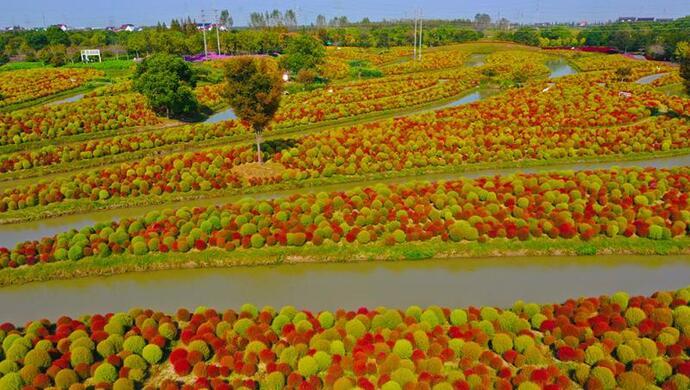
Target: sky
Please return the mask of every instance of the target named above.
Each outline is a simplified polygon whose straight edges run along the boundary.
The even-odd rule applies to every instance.
[[[138,25],[154,25],[159,21],[168,23],[172,18],[184,18],[188,16],[201,20],[202,10],[228,9],[237,25],[246,25],[250,12],[292,8],[296,11],[300,25],[313,23],[317,15],[322,14],[329,18],[344,15],[353,21],[368,17],[372,20],[409,18],[417,7],[422,9],[425,18],[453,19],[458,18],[473,18],[476,13],[487,13],[494,19],[504,17],[518,23],[587,21],[591,22],[613,20],[620,16],[657,17],[673,18],[690,15],[690,0],[481,0],[472,2],[463,0],[329,0],[291,0],[285,1],[263,0],[35,0],[0,0],[0,27],[16,25],[32,27],[63,23],[73,27],[102,27],[127,23]]]

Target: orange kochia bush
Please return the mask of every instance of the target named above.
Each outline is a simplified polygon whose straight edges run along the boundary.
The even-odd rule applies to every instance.
[[[690,345],[687,328],[690,324],[689,288],[643,296],[630,296],[622,291],[609,296],[575,298],[556,304],[515,303],[512,308],[502,309],[487,306],[460,308],[411,306],[406,309],[380,308],[313,312],[289,306],[278,309],[244,304],[237,310],[220,311],[202,306],[192,312],[180,308],[174,315],[139,309],[102,315],[97,314],[76,319],[64,316],[53,323],[46,319],[19,326],[9,323],[0,324],[5,346],[12,356],[25,355],[0,376],[2,389],[41,388],[75,382],[103,388],[192,389],[279,388],[310,390],[354,387],[365,389],[437,388],[547,389],[640,389],[650,387],[678,390],[690,387],[690,364],[686,352]]]
[[[47,96],[78,87],[82,85],[87,81],[102,75],[102,72],[90,69],[52,68],[41,68],[37,69],[30,69],[0,72],[0,107],[31,100],[42,97]]]
[[[17,144],[48,139],[53,139],[83,133],[91,133],[122,128],[156,124],[160,122],[154,113],[149,109],[143,96],[136,94],[123,94],[123,95],[89,98],[82,99],[76,102],[57,105],[50,105],[26,109],[4,114],[0,113],[0,145]]]
[[[599,237],[633,237],[663,240],[688,236],[690,220],[690,168],[659,170],[650,168],[486,177],[439,183],[413,183],[402,185],[382,185],[342,192],[295,195],[285,199],[259,201],[251,199],[216,207],[157,211],[140,218],[102,224],[16,245],[13,249],[0,249],[0,266],[9,267],[93,256],[109,256],[113,253],[185,252],[193,249],[204,250],[210,247],[233,249],[238,247],[251,248],[278,245],[297,246],[330,243],[376,242],[389,245],[419,240],[485,241],[498,238],[525,240],[536,238],[555,238],[589,240]],[[142,192],[141,183],[134,180],[134,191]]]

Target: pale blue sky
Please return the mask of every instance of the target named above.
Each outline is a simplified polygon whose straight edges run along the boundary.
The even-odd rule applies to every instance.
[[[18,24],[25,26],[40,26],[46,24],[64,23],[77,27],[91,26],[100,27],[130,23],[141,25],[150,25],[160,21],[168,22],[171,18],[191,16],[199,18],[202,9],[229,9],[237,25],[246,25],[250,11],[295,8],[300,24],[310,24],[319,13],[328,16],[346,15],[352,20],[359,20],[367,15],[373,20],[402,18],[410,16],[415,7],[422,7],[426,18],[470,18],[479,12],[489,13],[493,18],[504,17],[516,22],[573,21],[606,21],[622,16],[676,17],[690,15],[690,0],[487,0],[483,1],[445,0],[386,0],[382,1],[368,0],[292,0],[284,1],[262,0],[60,0],[0,0],[0,27]]]

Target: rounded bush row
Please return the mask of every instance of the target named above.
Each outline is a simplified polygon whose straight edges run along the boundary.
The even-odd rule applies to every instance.
[[[66,389],[109,388],[116,390],[140,389],[179,389],[284,388],[317,389],[325,388],[400,389],[408,388],[457,389],[487,388],[502,389],[640,389],[647,388],[686,389],[690,384],[690,361],[686,353],[690,345],[690,288],[633,297],[621,292],[608,296],[570,299],[562,303],[541,305],[517,301],[509,310],[490,307],[449,308],[412,306],[402,310],[384,308],[311,312],[288,306],[278,309],[245,304],[238,310],[219,312],[210,308],[180,309],[173,315],[138,309],[114,314],[86,316],[76,319],[62,317],[54,323],[45,320],[30,322],[21,327],[8,323],[0,324],[1,355],[0,386],[3,390],[37,389],[54,387]]]

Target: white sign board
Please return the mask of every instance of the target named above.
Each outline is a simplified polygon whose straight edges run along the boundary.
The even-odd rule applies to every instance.
[[[89,57],[93,56],[97,56],[100,63],[101,61],[101,54],[99,49],[87,49],[85,50],[81,50],[81,58],[82,62],[89,62]]]

